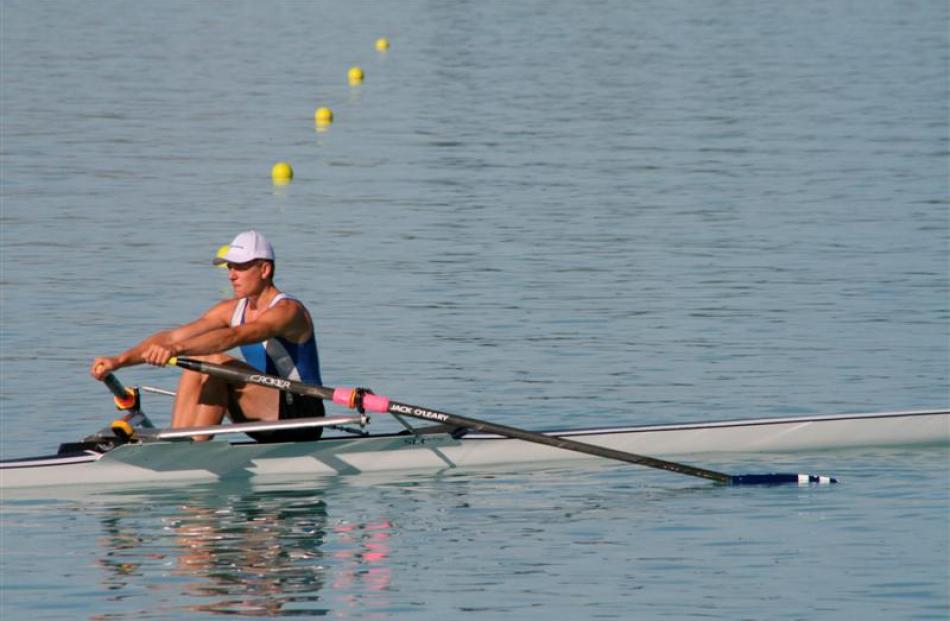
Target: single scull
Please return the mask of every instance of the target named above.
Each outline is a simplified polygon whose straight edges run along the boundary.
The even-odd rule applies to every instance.
[[[451,424],[408,429],[400,433],[372,434],[365,432],[365,415],[227,425],[205,428],[157,430],[139,408],[137,391],[134,398],[116,402],[129,413],[112,426],[78,443],[63,444],[56,455],[0,461],[0,490],[65,485],[141,484],[150,482],[205,481],[266,476],[322,476],[404,470],[467,469],[500,465],[525,465],[591,458],[570,448],[562,450],[561,442],[601,448],[610,453],[628,454],[638,458],[640,453],[667,458],[692,454],[729,453],[773,453],[890,446],[950,445],[950,410],[906,411],[771,418],[538,432],[527,432],[529,441]],[[304,427],[322,426],[341,430],[320,440],[265,444],[239,438],[221,441],[246,432]],[[193,443],[191,436],[214,433],[219,439],[209,443]],[[553,439],[550,446],[537,442],[537,434]],[[118,395],[125,391],[117,382],[111,387]]]

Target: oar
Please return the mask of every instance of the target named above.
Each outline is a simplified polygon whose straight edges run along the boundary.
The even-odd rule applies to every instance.
[[[598,446],[569,439],[546,435],[508,426],[399,402],[358,389],[318,386],[198,360],[174,356],[167,364],[218,377],[231,382],[256,384],[301,395],[319,398],[350,408],[361,408],[373,412],[406,416],[484,432],[567,450],[712,480],[720,483],[733,485],[799,483],[837,483],[836,479],[818,475],[776,473],[766,474],[732,475],[703,468]]]

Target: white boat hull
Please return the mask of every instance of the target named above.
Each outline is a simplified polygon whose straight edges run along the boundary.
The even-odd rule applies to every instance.
[[[141,484],[150,482],[204,481],[265,476],[328,476],[399,470],[435,470],[553,462],[596,458],[565,450],[487,434],[467,434],[461,441],[445,434],[415,435],[348,436],[322,439],[314,442],[281,443],[161,441],[125,444],[102,454],[90,451],[85,454],[0,462],[0,490],[63,485]],[[888,446],[950,445],[950,410],[777,418],[548,432],[587,443],[638,454],[664,458],[703,453],[774,453]]]

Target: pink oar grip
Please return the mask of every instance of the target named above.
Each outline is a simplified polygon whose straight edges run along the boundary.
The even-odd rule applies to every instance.
[[[344,407],[350,408],[350,401],[353,390],[352,388],[342,387],[338,387],[334,389],[333,396],[333,402]]]
[[[388,412],[390,401],[388,398],[382,396],[371,394],[366,394],[363,398],[363,404],[365,409],[373,412],[384,413]]]
[[[363,406],[367,411],[382,413],[387,413],[388,411],[390,400],[385,397],[373,394],[363,394]],[[354,389],[345,387],[336,387],[333,393],[333,402],[344,407],[349,408],[354,407],[352,400],[354,396]]]

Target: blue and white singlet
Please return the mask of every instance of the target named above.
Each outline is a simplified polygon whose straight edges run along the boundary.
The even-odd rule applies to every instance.
[[[308,340],[302,343],[294,343],[279,337],[274,337],[262,342],[239,346],[246,362],[262,372],[272,375],[277,375],[283,378],[318,385],[322,385],[315,335],[315,327],[311,318],[312,333]],[[243,298],[238,301],[231,319],[231,326],[235,327],[244,324],[244,317],[247,305],[247,298]],[[298,300],[281,292],[269,304],[268,309],[283,299]]]

